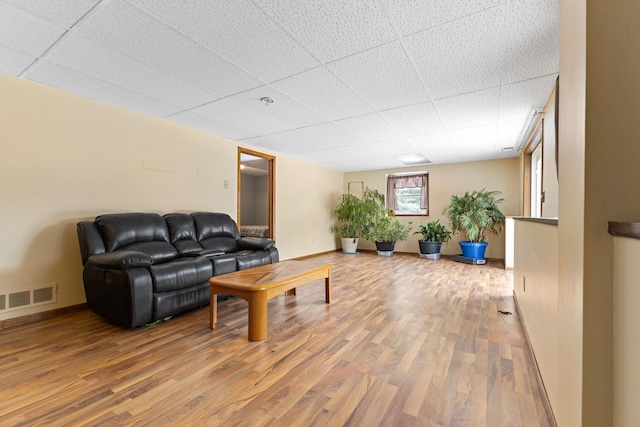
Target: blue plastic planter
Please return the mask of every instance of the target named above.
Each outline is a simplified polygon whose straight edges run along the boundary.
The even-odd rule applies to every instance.
[[[478,243],[466,241],[460,241],[459,244],[461,248],[462,252],[462,256],[469,258],[480,259],[484,258],[485,251],[488,244],[487,242],[482,242]]]

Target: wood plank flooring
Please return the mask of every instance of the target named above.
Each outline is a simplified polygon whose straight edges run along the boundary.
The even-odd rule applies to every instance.
[[[52,319],[0,331],[0,426],[130,425],[183,426],[549,426],[535,378],[534,367],[526,348],[505,269],[489,266],[472,266],[443,259],[436,261],[420,259],[416,254],[396,254],[389,258],[370,253],[343,255],[337,252],[317,256],[320,261],[332,264],[333,303],[324,303],[324,286],[300,287],[297,296],[279,296],[269,301],[269,339],[261,342],[247,342],[247,303],[239,298],[220,302],[217,329],[210,330],[207,306],[154,326],[127,330],[113,326],[87,310]]]

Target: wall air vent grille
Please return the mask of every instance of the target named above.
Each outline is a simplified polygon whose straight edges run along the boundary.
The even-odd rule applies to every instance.
[[[53,284],[48,286],[39,288],[14,292],[4,294],[0,294],[0,311],[7,311],[24,309],[29,307],[53,303],[57,302],[57,284]]]
[[[13,308],[25,306],[30,304],[30,291],[21,291],[23,292],[9,293],[9,308]]]
[[[33,302],[34,304],[52,301],[53,297],[53,288],[51,287],[45,287],[47,288],[34,289],[33,292]]]

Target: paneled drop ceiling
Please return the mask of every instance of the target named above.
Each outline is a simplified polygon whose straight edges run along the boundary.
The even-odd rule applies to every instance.
[[[414,159],[440,164],[519,156],[518,149],[535,110],[543,107],[553,88],[559,69],[558,0],[33,0],[0,0],[0,71],[229,138],[276,153],[282,153],[341,171],[402,167]],[[269,105],[260,100],[265,96],[274,100]]]

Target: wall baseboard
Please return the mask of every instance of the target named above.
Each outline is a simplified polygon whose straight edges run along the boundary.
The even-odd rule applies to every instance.
[[[74,305],[51,310],[27,315],[9,319],[0,320],[0,330],[8,328],[53,318],[85,310],[87,309],[87,303],[81,303],[83,304]]]
[[[522,329],[526,346],[527,357],[531,360],[530,366],[535,366],[535,373],[537,385],[541,395],[541,399],[548,418],[550,422],[551,427],[557,427],[557,424],[544,384],[535,355],[524,321],[519,305],[515,291],[513,293],[513,298]]]

